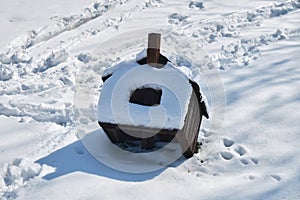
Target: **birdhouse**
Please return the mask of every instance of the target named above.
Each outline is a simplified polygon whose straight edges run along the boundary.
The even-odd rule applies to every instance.
[[[182,149],[184,156],[188,158],[194,154],[202,118],[202,116],[208,117],[207,109],[200,91],[199,85],[188,77],[180,67],[176,66],[166,57],[160,54],[160,34],[152,33],[148,35],[148,49],[137,56],[137,59],[126,60],[108,69],[104,72],[102,77],[103,83],[98,105],[98,111],[97,115],[99,124],[108,136],[112,143],[120,143],[130,140],[139,141],[142,149],[152,149],[157,141],[167,142],[174,141],[179,143]]]

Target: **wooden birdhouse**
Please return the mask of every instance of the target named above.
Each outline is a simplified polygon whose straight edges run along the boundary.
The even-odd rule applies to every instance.
[[[169,61],[168,58],[160,54],[160,34],[150,33],[148,40],[148,49],[138,59],[128,60],[122,62],[104,72],[102,77],[103,85],[99,101],[97,114],[99,124],[108,136],[112,143],[121,143],[128,140],[140,141],[142,149],[152,149],[157,141],[169,142],[174,141],[178,142],[182,148],[183,154],[187,158],[192,156],[196,149],[197,140],[202,118],[202,116],[209,117],[201,94],[199,85],[188,77],[180,68]]]

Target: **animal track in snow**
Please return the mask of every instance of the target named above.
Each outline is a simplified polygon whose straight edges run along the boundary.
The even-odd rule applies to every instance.
[[[249,159],[253,162],[253,164],[257,165],[258,163],[258,159],[252,158]]]
[[[223,142],[224,146],[227,147],[231,147],[234,143],[232,140],[225,138],[224,137]]]
[[[189,8],[194,8],[203,9],[204,7],[203,3],[201,2],[191,1],[189,4]]]
[[[75,150],[76,154],[81,155],[83,155],[85,153],[83,148],[77,147],[75,147]]]
[[[217,68],[224,69],[228,67],[241,67],[250,65],[250,61],[257,59],[260,51],[260,47],[272,44],[284,39],[296,37],[299,38],[299,28],[292,29],[289,27],[274,27],[274,31],[267,33],[262,33],[261,35],[254,37],[246,37],[242,36],[243,32],[255,32],[257,28],[266,20],[271,18],[278,17],[285,15],[300,8],[300,1],[287,1],[283,3],[276,3],[258,8],[245,12],[235,12],[227,15],[223,15],[222,18],[215,18],[209,19],[204,22],[202,21],[194,23],[187,22],[185,23],[173,23],[169,19],[169,23],[178,25],[185,34],[195,39],[202,49],[205,49],[208,44],[216,43],[214,45],[223,44],[216,53],[209,55],[204,59],[198,61],[199,66],[207,67],[208,69]],[[191,33],[187,31],[186,23],[190,27],[195,26],[194,32]],[[194,1],[190,3],[190,7],[195,7],[196,3]],[[201,7],[201,3],[197,5]],[[223,40],[226,41],[224,44]],[[194,59],[197,60],[196,56]]]
[[[281,177],[278,175],[270,175],[270,177],[279,182],[281,181]]]
[[[240,162],[244,165],[248,165],[250,163],[245,159],[241,159]]]
[[[221,152],[220,154],[223,159],[227,160],[231,160],[233,158],[233,154],[229,152]]]
[[[252,158],[248,159],[245,158],[241,159],[240,160],[241,164],[245,165],[249,165],[249,163],[251,163],[255,165],[258,165],[258,159]]]
[[[258,163],[258,159],[251,157],[244,156],[248,153],[247,152],[246,148],[242,145],[237,144],[234,140],[227,138],[223,138],[222,141],[223,146],[227,149],[226,150],[219,153],[220,157],[224,159],[225,160],[231,160],[235,158],[238,158],[241,164],[245,166],[247,166],[251,163],[255,165],[259,164]]]
[[[174,13],[170,15],[169,18],[169,23],[172,24],[181,24],[185,22],[187,21],[185,20],[189,17],[187,16],[181,15],[177,13]]]
[[[253,180],[255,179],[255,176],[251,175],[250,176],[249,174],[248,179],[252,181]]]
[[[203,145],[208,144],[212,144],[212,142],[216,141],[216,134],[212,131],[204,129],[201,129],[200,132],[199,137],[199,141],[200,139]]]
[[[282,177],[278,175],[274,174],[269,174],[271,175],[267,175],[263,176],[264,178],[270,180],[274,181],[279,182],[282,180]],[[251,182],[252,181],[258,178],[258,177],[253,175],[249,175],[248,178]]]
[[[213,132],[205,129],[201,129],[201,132],[203,132],[204,137],[209,137],[214,134],[213,133]]]
[[[236,152],[241,156],[243,156],[246,152],[246,150],[241,146],[237,146],[235,149]]]

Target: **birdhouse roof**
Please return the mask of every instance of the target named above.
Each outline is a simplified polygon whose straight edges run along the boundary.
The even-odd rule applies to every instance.
[[[104,76],[112,75],[103,83],[103,85],[99,101],[97,117],[98,117],[98,121],[114,124],[140,126],[144,127],[166,129],[183,129],[185,117],[187,113],[190,99],[193,89],[186,74],[181,71],[171,63],[169,62],[161,69],[155,68],[147,64],[141,65],[138,64],[135,59],[124,61],[104,72]],[[160,104],[151,106],[146,106],[128,102],[134,90],[141,88],[150,88],[163,91],[162,92]]]

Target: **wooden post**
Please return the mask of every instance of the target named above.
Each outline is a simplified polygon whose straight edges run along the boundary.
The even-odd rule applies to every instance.
[[[148,64],[154,67],[161,68],[165,65],[159,64],[160,53],[160,49],[161,35],[157,33],[150,33],[148,36],[148,41],[147,58],[147,64]]]
[[[148,42],[147,57],[146,62],[147,64],[157,68],[161,68],[165,65],[159,63],[160,53],[160,49],[161,35],[158,33],[152,33],[148,34]],[[146,138],[142,138],[141,143],[141,148],[144,149],[152,149],[154,146],[155,140],[155,136],[151,136],[153,137]]]
[[[152,136],[148,138],[142,138],[141,143],[141,148],[144,149],[152,149],[154,148],[155,140],[155,136]]]

